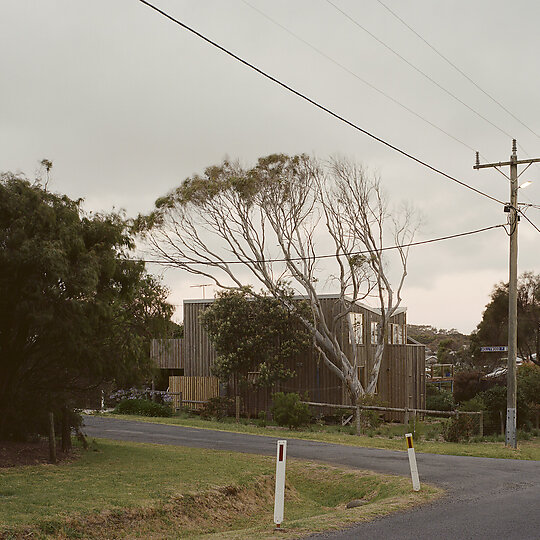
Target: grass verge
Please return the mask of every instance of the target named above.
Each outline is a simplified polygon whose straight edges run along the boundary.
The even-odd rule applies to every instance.
[[[209,450],[99,440],[90,451],[81,451],[80,460],[58,466],[46,465],[18,467],[0,470],[0,538],[169,538],[194,538],[202,536],[235,538],[272,537],[273,521],[274,460],[268,457]],[[434,499],[443,491],[425,484],[420,494],[412,492],[410,479],[339,468],[291,459],[287,463],[285,516],[286,538],[294,538],[312,532],[342,527],[349,523],[370,519]],[[359,508],[346,509],[345,504],[352,499],[364,499],[367,503]]]
[[[290,430],[286,428],[278,428],[274,426],[261,427],[254,424],[242,422],[204,420],[196,416],[185,415],[168,418],[157,418],[128,415],[104,414],[103,416],[122,419],[198,428],[286,438],[294,438],[363,447],[406,451],[404,433],[410,430],[405,425],[393,424],[387,430],[392,438],[374,434],[358,436],[345,432],[336,432],[325,426],[314,425],[304,430]],[[506,447],[503,442],[487,442],[451,443],[439,441],[416,439],[414,444],[417,452],[452,455],[529,460],[540,460],[540,437],[535,437],[525,441],[520,441],[517,450]]]

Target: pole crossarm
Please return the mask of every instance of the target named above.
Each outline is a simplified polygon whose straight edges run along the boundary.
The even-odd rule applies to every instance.
[[[480,169],[494,167],[509,166],[513,164],[518,164],[516,165],[525,164],[529,164],[540,162],[540,158],[533,158],[535,159],[516,160],[515,162],[511,161],[494,163],[486,164],[477,164],[473,166],[473,169]]]

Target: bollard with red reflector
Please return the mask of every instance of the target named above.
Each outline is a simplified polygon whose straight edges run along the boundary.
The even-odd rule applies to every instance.
[[[275,491],[274,522],[276,526],[276,529],[279,529],[283,520],[284,514],[284,502],[285,480],[286,456],[287,440],[279,440],[277,444],[276,471]]]
[[[407,433],[405,436],[407,441],[408,451],[408,455],[411,473],[412,482],[414,491],[420,491],[420,484],[415,453],[413,442],[413,437],[411,433]]]

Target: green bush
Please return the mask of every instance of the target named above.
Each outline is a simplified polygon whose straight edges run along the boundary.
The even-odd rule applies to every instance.
[[[360,409],[359,418],[360,416],[360,423],[362,430],[378,428],[382,423],[382,413],[376,410]],[[371,406],[384,406],[387,404],[377,397],[379,396],[365,394],[358,401],[358,405]]]
[[[144,399],[126,399],[121,401],[120,401],[113,411],[113,413],[122,414],[127,414],[154,417],[168,417],[172,416],[172,410],[170,406],[157,403]]]
[[[486,410],[486,406],[485,401],[483,398],[483,393],[481,393],[466,401],[462,402],[459,408],[460,411],[469,412],[477,412]]]
[[[259,411],[258,416],[257,425],[260,427],[266,427],[267,425],[266,411]]]
[[[278,392],[273,395],[273,404],[271,410],[272,415],[277,424],[281,426],[287,426],[290,428],[296,428],[309,423],[310,419],[310,414],[308,405],[300,402],[300,397],[298,393],[288,393]]]
[[[478,420],[472,415],[458,415],[451,418],[451,419],[444,423],[442,431],[442,435],[445,441],[450,442],[454,442],[469,441],[478,430]]]
[[[209,399],[203,406],[200,413],[201,418],[205,419],[209,419],[213,418],[217,420],[220,420],[226,417],[233,406],[233,402],[232,398],[222,397],[215,397]]]
[[[454,400],[452,392],[448,390],[438,388],[432,385],[427,385],[426,405],[426,409],[430,410],[441,411],[448,411],[453,410],[454,406]]]

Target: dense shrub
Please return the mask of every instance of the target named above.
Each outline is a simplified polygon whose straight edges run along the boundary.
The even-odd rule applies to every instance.
[[[207,419],[213,418],[219,420],[227,416],[230,410],[232,410],[233,405],[233,401],[231,398],[223,397],[213,397],[208,400],[203,406],[201,410],[200,414],[202,418]]]
[[[272,415],[277,424],[281,426],[287,426],[293,428],[308,424],[310,420],[310,414],[308,405],[300,402],[300,397],[298,393],[288,393],[278,392],[273,395],[273,404],[271,410]]]
[[[538,416],[540,412],[540,366],[534,365],[524,365],[519,367],[517,374],[517,383],[518,391],[517,395],[518,419],[518,424],[526,429],[532,429],[538,420]]]
[[[459,372],[455,374],[453,395],[456,403],[460,403],[468,400],[472,398],[480,392],[487,389],[488,383],[482,380],[483,374],[479,371],[469,371],[465,372]]]
[[[170,406],[157,403],[144,399],[124,399],[116,406],[113,412],[117,414],[126,414],[139,415],[153,417],[168,417],[172,416],[172,410]]]
[[[161,392],[157,391],[152,392],[149,388],[145,387],[140,389],[133,387],[129,389],[120,389],[110,394],[106,400],[106,407],[114,407],[123,400],[129,400],[142,399],[150,401],[154,401],[161,404],[168,405],[173,402],[172,396],[169,395],[168,392],[162,391]]]
[[[478,420],[472,415],[458,415],[453,417],[443,425],[442,434],[445,441],[450,442],[468,441],[472,437],[478,432]]]
[[[382,413],[376,410],[360,409],[360,425],[363,430],[376,428],[380,426],[382,422]],[[386,406],[388,405],[375,395],[363,395],[358,401],[358,405],[371,406]]]
[[[443,411],[449,411],[454,409],[454,400],[452,392],[448,390],[438,388],[431,384],[426,386],[426,407],[428,410]]]

